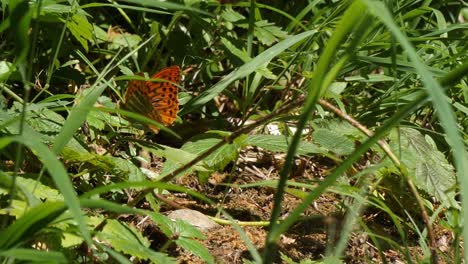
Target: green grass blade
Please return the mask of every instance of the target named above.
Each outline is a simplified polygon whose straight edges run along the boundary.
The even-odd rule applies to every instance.
[[[327,72],[330,68],[338,47],[349,33],[353,30],[355,26],[360,24],[365,17],[363,16],[364,10],[364,6],[358,2],[350,6],[343,16],[341,21],[319,60],[313,79],[309,88],[309,93],[305,103],[304,109],[298,124],[296,133],[293,138],[285,161],[285,165],[281,171],[280,177],[275,198],[275,203],[270,220],[270,229],[266,241],[267,246],[264,255],[265,262],[269,264],[272,260],[272,251],[275,243],[279,238],[280,234],[286,230],[279,227],[278,222],[287,179],[292,168],[292,162],[297,148],[299,144],[303,129],[319,97],[327,87],[323,84],[327,81]],[[288,217],[290,224],[300,216],[296,215],[293,217]]]
[[[468,206],[467,202],[468,192],[468,161],[463,140],[459,132],[454,113],[453,112],[442,87],[433,77],[421,60],[414,48],[394,22],[390,13],[382,3],[372,1],[364,0],[369,9],[376,17],[382,21],[393,34],[406,52],[411,61],[421,77],[422,82],[433,103],[442,126],[445,130],[447,143],[451,146],[455,165],[457,169],[457,174],[461,188],[464,219],[468,219]],[[465,260],[468,260],[468,247],[465,247]],[[468,228],[465,227],[463,231],[465,237],[468,237]]]
[[[67,209],[63,202],[46,202],[39,205],[26,212],[26,213],[5,229],[0,232],[0,249],[5,250],[10,249],[32,238],[38,232],[45,228],[49,223],[53,221]]]
[[[141,5],[150,7],[166,9],[171,10],[177,10],[188,11],[202,14],[210,16],[212,16],[212,14],[202,10],[188,6],[180,4],[169,2],[164,1],[144,0],[121,0],[129,3]]]
[[[244,78],[252,73],[258,68],[271,60],[293,45],[305,39],[314,35],[318,31],[314,30],[310,30],[290,37],[282,41],[263,52],[250,61],[229,74],[211,88],[203,92],[197,97],[188,102],[180,112],[181,116],[195,110],[208,102],[223,91],[230,84],[236,80]]]
[[[55,139],[53,149],[55,153],[60,153],[61,151],[73,136],[76,131],[84,122],[90,110],[99,97],[108,85],[102,84],[97,87],[90,87],[93,89],[80,103],[80,104],[73,108],[68,117],[64,123],[62,129]]]
[[[15,141],[24,145],[33,151],[42,162],[54,181],[58,189],[60,190],[69,209],[72,213],[86,242],[90,245],[93,243],[85,221],[81,211],[79,202],[71,181],[66,170],[61,162],[58,160],[56,155],[44,144],[36,137],[29,135],[25,130],[25,135],[1,139],[3,143],[10,143]],[[0,144],[1,147],[4,144]]]
[[[17,260],[22,260],[34,262],[60,263],[69,263],[62,252],[52,251],[42,251],[33,249],[17,248],[18,249],[13,249],[5,251],[0,251],[0,256],[7,257]]]

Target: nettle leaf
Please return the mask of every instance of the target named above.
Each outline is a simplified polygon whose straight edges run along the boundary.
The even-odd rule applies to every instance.
[[[398,130],[393,130],[389,136],[391,148],[397,153],[401,150],[401,161],[407,168],[410,175],[414,175],[416,186],[420,189],[435,197],[447,206],[458,208],[458,204],[455,199],[455,192],[456,178],[453,166],[448,162],[443,153],[436,149],[435,145],[429,136],[424,136],[417,130],[410,128],[400,128],[400,141],[398,141]]]
[[[260,147],[270,151],[279,152],[287,152],[292,139],[285,136],[279,135],[249,135],[244,142],[246,145],[250,145]],[[321,153],[326,153],[327,151],[310,142],[305,141],[301,141],[297,150],[297,154],[301,155],[305,155]]]
[[[179,152],[181,155],[170,157],[166,155],[167,160],[161,173],[161,177],[163,177],[173,170],[190,161],[205,151],[209,149],[223,140],[220,136],[212,132],[205,134],[193,138],[182,146],[179,151],[173,150],[174,153]],[[202,170],[198,169],[201,167],[196,168],[196,171],[201,172],[208,172],[216,170],[222,170],[230,162],[237,159],[238,150],[243,146],[243,138],[239,137],[231,144],[225,144],[219,148],[203,160],[203,163],[199,163],[198,165],[204,165]],[[191,172],[188,169],[186,173]]]
[[[328,120],[324,120],[320,119],[315,123],[321,128],[323,128],[345,136],[347,136],[353,139],[358,140],[363,140],[367,138],[367,136],[363,134],[363,132],[359,130],[347,122],[337,119]]]
[[[254,33],[258,40],[265,45],[269,46],[278,41],[284,39],[288,36],[287,32],[282,30],[280,27],[274,25],[274,23],[269,22],[265,20],[260,20],[262,21],[257,21],[255,24],[255,28]]]
[[[227,164],[237,158],[238,151],[242,146],[240,143],[241,140],[236,140],[231,144],[226,144],[219,148],[205,159],[204,160],[208,166],[214,170],[220,170],[224,168]],[[199,137],[194,138],[182,146],[182,149],[194,154],[198,155],[202,153],[218,143],[223,140],[215,135],[211,134],[206,134]]]
[[[98,129],[96,130],[101,130],[105,129],[106,125],[106,124],[110,127],[115,127],[122,126],[123,120],[121,117],[111,115],[111,114],[106,112],[100,111],[90,111],[88,115],[86,120],[89,126]],[[104,135],[101,136],[105,137]]]
[[[87,116],[86,121],[89,126],[95,128],[99,130],[103,130],[105,127],[106,122],[105,121],[106,117],[103,115],[106,115],[106,113],[96,112],[98,111],[90,111],[88,115]],[[107,116],[111,116],[108,114],[107,112]]]
[[[162,171],[161,171],[159,179],[163,178],[172,172],[185,164],[186,164],[193,160],[197,155],[181,149],[172,148],[164,145],[159,145],[157,149],[148,149],[153,153],[158,156],[166,158],[166,162],[164,163]],[[201,161],[187,169],[184,173],[184,175],[190,174],[195,171],[209,172],[210,170],[204,161]]]
[[[123,179],[133,181],[140,181],[146,178],[139,168],[134,165],[131,161],[116,157],[108,156],[104,156],[94,153],[90,153],[79,144],[72,142],[68,143],[61,153],[64,159],[70,162],[84,162],[95,167],[97,169],[108,172],[112,172]]]
[[[39,138],[46,144],[53,144],[56,136],[60,131],[65,120],[64,117],[47,108],[48,105],[58,103],[58,101],[51,103],[47,103],[32,104],[28,105],[28,113],[26,116],[26,120],[27,126],[25,126],[25,132],[28,136]],[[22,105],[15,102],[9,111],[0,114],[0,123],[6,124],[6,130],[12,134],[19,134],[19,126],[17,122],[20,120],[20,113],[22,110]],[[79,144],[73,137],[68,144]]]
[[[151,244],[149,240],[146,238],[134,227],[118,221],[109,219],[102,231],[97,234],[98,238],[112,245],[112,247],[116,250],[143,260],[149,260],[154,263],[176,263],[174,259],[162,253],[156,252],[149,248]]]
[[[23,192],[28,192],[32,194],[37,198],[49,201],[63,201],[63,197],[57,189],[54,189],[48,186],[44,185],[38,181],[31,179],[21,177],[17,177],[16,180],[18,185],[21,185],[21,188]]]
[[[172,220],[170,219],[166,216],[158,212],[150,212],[152,213],[147,213],[156,224],[161,231],[168,237],[172,237],[173,235]]]
[[[179,237],[192,238],[204,239],[206,238],[203,234],[202,232],[192,225],[185,221],[180,219],[175,220],[177,221],[172,221],[170,227],[173,234],[177,234]]]
[[[244,62],[249,62],[251,59],[252,58],[248,55],[246,50],[244,49],[242,50],[236,47],[228,38],[222,37],[220,38],[221,42],[225,47],[227,51],[228,51]]]
[[[231,8],[232,7],[228,7],[221,13],[221,17],[225,20],[231,22],[237,22],[237,21],[246,19],[245,16],[244,16]]]
[[[67,24],[67,27],[75,38],[75,39],[79,41],[79,42],[86,51],[88,51],[88,41],[92,40],[92,38],[93,26],[90,24],[85,16],[81,14],[75,14],[72,18]]]
[[[351,154],[354,150],[354,144],[353,140],[348,137],[329,129],[320,128],[313,131],[313,138],[314,142],[330,152],[339,155],[347,155]]]

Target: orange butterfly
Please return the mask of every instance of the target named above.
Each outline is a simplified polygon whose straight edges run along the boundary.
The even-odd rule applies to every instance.
[[[151,76],[152,79],[168,80],[165,82],[157,82],[138,80],[130,80],[124,101],[123,108],[129,111],[135,112],[148,117],[166,126],[170,125],[175,121],[179,107],[178,96],[178,89],[176,84],[178,84],[181,78],[181,72],[179,66],[170,66]],[[159,133],[159,128],[151,125],[148,125],[151,130],[155,133]]]

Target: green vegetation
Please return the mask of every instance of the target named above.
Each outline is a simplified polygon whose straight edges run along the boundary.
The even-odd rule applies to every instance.
[[[405,263],[460,263],[468,254],[468,247],[460,245],[468,230],[463,228],[464,219],[468,219],[468,155],[468,7],[461,1],[375,1],[371,0],[339,1],[246,1],[196,0],[176,1],[134,0],[98,2],[9,0],[1,2],[0,41],[0,258],[4,263],[27,262],[72,263],[76,262],[173,263],[190,258],[208,263],[229,262],[206,245],[214,238],[183,220],[172,221],[166,213],[181,205],[176,198],[189,200],[185,206],[201,210],[218,222],[236,231],[246,252],[237,258],[238,263],[300,263],[391,262],[396,259]],[[170,65],[178,65],[184,73],[179,89],[180,110],[174,124],[164,127],[147,117],[120,109],[129,82],[138,71],[152,74]],[[310,244],[293,243],[300,256],[287,249],[285,239],[297,233],[298,225],[309,225],[314,217],[339,221],[337,225],[329,225],[318,232],[327,236],[324,249]],[[258,212],[247,216],[226,205],[236,199],[241,210],[241,192],[252,192],[271,203],[251,199],[251,204],[258,202]],[[356,253],[360,246],[353,238],[361,236],[374,252]],[[331,211],[314,210],[322,197],[330,197]],[[242,179],[246,168],[254,168],[262,177]],[[245,225],[265,235],[258,240]],[[247,153],[256,155],[253,167],[245,157]],[[162,128],[159,135],[147,128],[149,124]],[[221,182],[213,183],[218,174],[227,175]]]

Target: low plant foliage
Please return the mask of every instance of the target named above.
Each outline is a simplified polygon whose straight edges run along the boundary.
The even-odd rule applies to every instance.
[[[0,69],[0,258],[5,262],[67,262],[175,263],[189,259],[212,263],[233,261],[207,245],[213,237],[183,220],[171,220],[165,212],[180,206],[164,197],[182,197],[216,221],[235,229],[247,253],[237,258],[237,262],[292,263],[388,262],[393,257],[408,263],[460,263],[468,251],[458,244],[468,232],[463,226],[463,219],[467,219],[468,173],[466,148],[468,140],[468,7],[460,1],[382,1],[366,0],[344,1],[169,1],[131,0],[102,2],[82,1],[33,1],[11,0],[2,2]],[[137,72],[153,73],[171,65],[179,65],[184,79],[178,86],[180,110],[174,124],[165,128],[148,117],[121,108],[128,83]],[[295,234],[296,227],[314,217],[327,218],[331,215],[339,215],[340,224],[320,231],[327,234],[326,250],[310,252],[308,247],[299,247],[300,257],[287,249],[287,237]],[[240,193],[251,191],[269,197],[270,202],[255,201],[263,213],[258,221],[247,221],[226,204],[241,198]],[[321,197],[332,197],[333,212],[313,211]],[[353,238],[363,235],[375,252],[354,254],[360,248]],[[258,240],[244,225],[256,227],[264,235]],[[242,179],[245,171],[254,171],[258,178]],[[441,242],[440,233],[450,233],[450,241]],[[148,125],[161,127],[159,135],[148,129]]]

